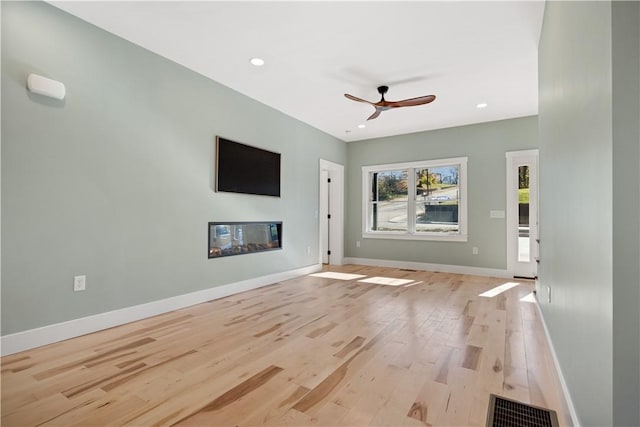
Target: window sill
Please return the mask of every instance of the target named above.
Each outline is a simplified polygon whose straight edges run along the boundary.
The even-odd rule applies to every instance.
[[[422,234],[424,233],[417,234],[390,232],[365,232],[362,236],[363,238],[380,239],[405,240],[439,241],[462,242],[467,242],[469,237],[465,234],[452,233],[450,234],[445,233],[433,234]]]

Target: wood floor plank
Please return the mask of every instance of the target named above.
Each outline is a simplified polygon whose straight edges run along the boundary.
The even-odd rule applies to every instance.
[[[534,288],[526,281],[491,298],[479,295],[505,283],[505,279],[368,266],[344,265],[325,269],[334,273],[356,274],[348,278],[305,276],[6,357],[0,359],[2,426],[172,425],[269,426],[351,425],[366,426],[483,425],[490,392],[556,410],[563,426],[571,423],[535,303],[522,301]],[[374,277],[391,285],[359,282]]]
[[[251,406],[257,410],[249,412],[245,411],[245,417],[237,417],[239,425],[247,425],[251,426],[266,425],[281,425],[281,418],[291,409],[292,405],[310,390],[299,386],[294,383],[279,379],[273,382],[273,386],[276,387],[269,395],[264,397],[258,396],[259,401]]]
[[[432,375],[429,375],[416,396],[415,396],[411,405],[406,412],[406,416],[420,421],[429,425],[435,425],[438,419],[440,413],[446,409],[446,403],[449,396],[449,387],[445,384],[431,380]],[[432,367],[435,371],[435,366]]]
[[[175,425],[212,425],[219,424],[219,421],[213,416],[215,412],[220,412],[233,403],[238,401],[265,384],[275,376],[280,373],[283,369],[279,367],[271,365],[242,382],[214,399],[196,412],[178,421]]]

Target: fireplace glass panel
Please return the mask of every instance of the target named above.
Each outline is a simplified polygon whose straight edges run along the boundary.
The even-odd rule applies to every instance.
[[[209,243],[208,258],[214,258],[282,249],[282,222],[210,222],[208,231]]]

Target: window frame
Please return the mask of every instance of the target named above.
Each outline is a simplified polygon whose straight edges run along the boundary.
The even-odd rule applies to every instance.
[[[442,159],[426,160],[398,163],[364,166],[362,168],[362,238],[385,239],[416,240],[463,242],[468,242],[467,198],[468,194],[467,183],[467,166],[468,156]],[[458,203],[458,232],[416,232],[416,214],[415,210],[416,200],[416,170],[420,169],[458,165],[459,169],[458,184],[459,188]],[[372,179],[374,172],[383,172],[393,170],[402,170],[408,169],[407,185],[408,189],[407,208],[407,231],[381,231],[371,230],[369,210],[372,200],[369,200],[370,190],[373,184]]]

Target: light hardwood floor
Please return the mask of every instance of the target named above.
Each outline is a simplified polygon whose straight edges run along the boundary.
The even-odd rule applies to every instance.
[[[131,425],[228,426],[281,425],[367,426],[484,425],[490,393],[556,410],[562,425],[571,425],[535,304],[521,300],[534,289],[528,281],[490,298],[478,295],[504,283],[505,279],[349,265],[329,270],[366,276],[359,279],[345,280],[306,276],[111,329],[1,358],[2,426],[50,426]],[[371,277],[403,278],[407,282],[394,286],[358,282]]]

